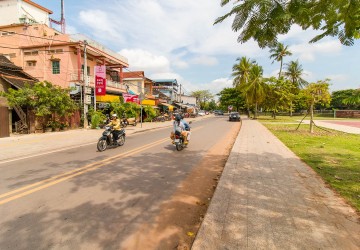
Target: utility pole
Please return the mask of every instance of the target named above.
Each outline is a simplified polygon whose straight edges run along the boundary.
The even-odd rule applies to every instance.
[[[87,73],[87,50],[86,45],[87,47],[87,42],[88,41],[84,40],[84,62],[83,67],[84,65],[83,76],[84,94],[84,108],[83,106],[84,112],[83,114],[84,118],[84,127],[85,129],[88,124],[88,120],[87,117],[88,107],[86,102],[87,96],[86,92],[87,92],[88,85],[87,78],[88,80]]]
[[[181,83],[180,86],[180,95],[179,102],[181,103],[182,92],[181,89]]]

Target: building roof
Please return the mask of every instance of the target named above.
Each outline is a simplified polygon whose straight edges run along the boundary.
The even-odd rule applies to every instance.
[[[25,2],[33,6],[46,12],[50,14],[54,14],[52,13],[54,12],[40,5],[35,3],[30,0],[22,0]]]
[[[123,72],[123,77],[126,78],[144,78],[144,71],[135,71],[131,72]]]
[[[0,54],[0,78],[7,82],[18,89],[24,87],[26,83],[32,84],[39,81],[35,78],[23,71],[22,68],[15,65],[8,59],[4,56]]]
[[[177,80],[175,79],[154,79],[156,80],[152,80],[158,83],[177,83]]]

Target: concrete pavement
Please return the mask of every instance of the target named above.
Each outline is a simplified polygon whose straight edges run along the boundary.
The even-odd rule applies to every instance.
[[[329,189],[313,170],[305,164],[291,151],[258,121],[244,118],[241,129],[225,167],[206,215],[192,247],[193,250],[254,249],[360,249],[360,230],[359,217],[352,208],[345,203],[342,199]]]

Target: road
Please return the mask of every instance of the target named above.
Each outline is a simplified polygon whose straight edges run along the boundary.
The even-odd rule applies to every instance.
[[[194,212],[204,211],[203,205],[212,193],[214,182],[219,173],[237,132],[240,127],[239,123],[228,123],[225,117],[216,117],[192,123],[192,137],[188,148],[180,152],[175,151],[174,147],[170,142],[168,128],[128,136],[124,146],[102,152],[96,152],[95,145],[87,145],[46,155],[0,164],[0,249],[168,249],[190,242],[185,233],[196,230],[196,215],[190,216]]]

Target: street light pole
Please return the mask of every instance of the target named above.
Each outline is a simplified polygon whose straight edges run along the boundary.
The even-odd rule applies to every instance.
[[[83,94],[84,102],[83,110],[84,122],[84,127],[85,129],[88,123],[87,114],[87,109],[86,98],[87,96],[86,91],[88,86],[87,79],[87,50],[86,45],[87,47],[87,42],[88,41],[84,40],[84,65],[83,76],[84,96]]]

